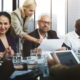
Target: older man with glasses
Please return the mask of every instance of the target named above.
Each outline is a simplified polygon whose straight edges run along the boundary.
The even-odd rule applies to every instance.
[[[49,16],[45,14],[43,15],[41,15],[37,22],[39,28],[35,30],[28,35],[30,35],[35,38],[40,39],[46,39],[44,38],[49,39],[58,39],[58,37],[55,31],[51,30],[50,31],[51,25],[51,21],[50,16]],[[23,56],[29,56],[30,54],[30,50],[38,47],[39,45],[39,44],[32,42],[28,41],[24,41],[23,48]]]

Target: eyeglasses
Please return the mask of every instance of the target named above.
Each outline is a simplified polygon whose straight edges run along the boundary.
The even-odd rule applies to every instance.
[[[44,21],[40,20],[41,23],[50,25],[51,23],[52,22]]]

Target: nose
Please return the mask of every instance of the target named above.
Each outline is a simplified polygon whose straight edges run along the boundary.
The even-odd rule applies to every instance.
[[[48,24],[47,23],[44,24],[47,28]]]
[[[5,25],[3,24],[1,24],[0,27],[4,29],[5,27]]]

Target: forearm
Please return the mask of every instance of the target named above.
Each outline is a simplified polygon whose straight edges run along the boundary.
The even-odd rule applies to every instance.
[[[22,36],[23,38],[32,42],[39,43],[41,42],[41,40],[33,37],[27,34],[23,34]]]

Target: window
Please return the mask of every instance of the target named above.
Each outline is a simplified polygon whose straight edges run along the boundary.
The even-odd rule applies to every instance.
[[[19,0],[19,6],[21,7],[23,4],[25,0]]]
[[[36,0],[37,4],[37,6],[35,14],[36,19],[37,21],[38,17],[42,14],[45,14],[46,13],[50,15],[50,9],[51,11],[50,4],[51,0]]]
[[[9,12],[13,11],[12,10],[12,0],[4,0],[3,6],[3,10]]]
[[[65,35],[65,30],[66,32],[65,28],[66,30],[66,6],[67,2],[66,4],[67,0],[36,0],[37,4],[36,10],[35,13],[35,20],[37,20],[38,19],[40,15],[45,14],[49,14],[52,19],[52,29],[55,30],[56,30],[56,31],[59,37],[60,36],[61,37]],[[22,5],[24,1],[25,0],[19,0],[19,5],[22,6]]]
[[[65,35],[65,21],[66,19],[65,19],[65,15],[66,13],[65,12],[66,12],[66,5],[65,5],[66,4],[66,0],[52,0],[52,15],[53,15],[53,19],[52,20],[53,23],[52,24],[53,26],[53,28],[56,27],[56,31],[57,31],[58,36],[60,36],[61,37]],[[54,21],[55,20],[55,21]],[[55,23],[54,23],[55,22]]]
[[[0,10],[1,12],[1,7],[2,5],[1,4],[2,0],[0,0]]]

